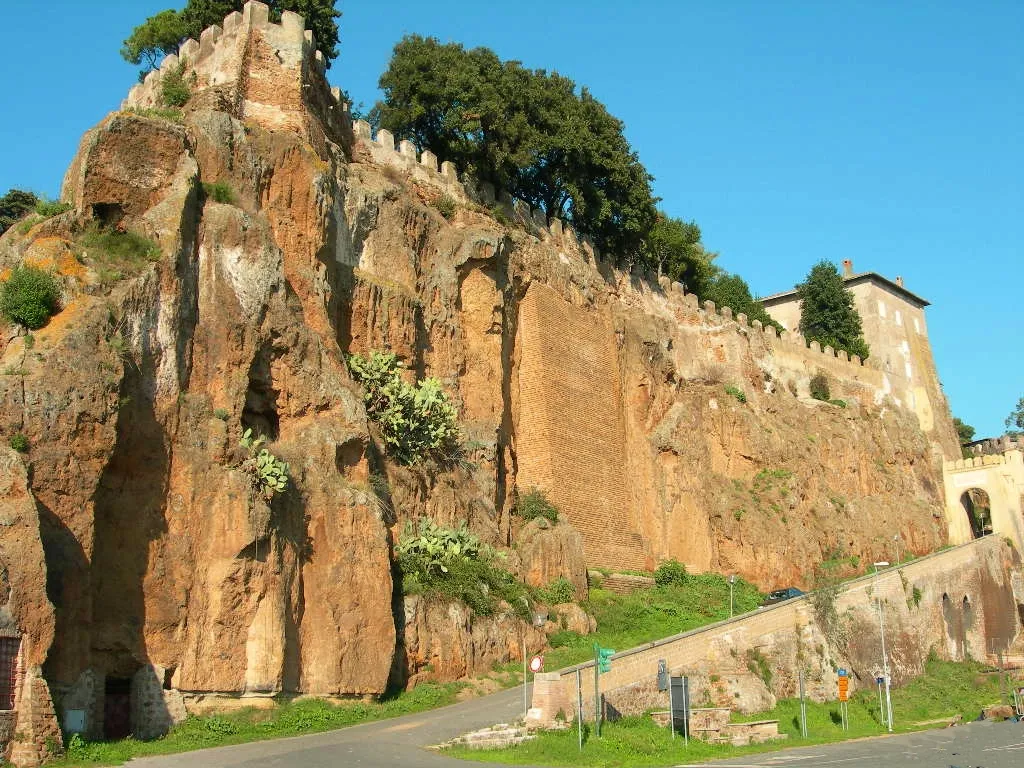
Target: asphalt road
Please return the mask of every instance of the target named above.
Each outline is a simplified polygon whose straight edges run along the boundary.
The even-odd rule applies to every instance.
[[[523,702],[522,687],[435,710],[313,735],[246,744],[131,761],[132,768],[384,768],[397,765],[403,768],[470,768],[481,764],[456,760],[422,749],[427,745],[440,743],[470,730],[512,720],[522,715]],[[726,768],[765,768],[769,767],[822,768],[1018,768],[1024,767],[1024,723],[980,722],[943,729],[821,746],[797,748],[704,764]]]
[[[906,765],[915,768],[1022,768],[1024,764],[1024,723],[1000,722],[967,723],[956,727],[900,735],[857,740],[823,746],[796,748],[776,752],[702,764],[724,768],[785,768],[901,768]]]

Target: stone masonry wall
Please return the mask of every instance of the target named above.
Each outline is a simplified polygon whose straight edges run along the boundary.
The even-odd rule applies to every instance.
[[[573,511],[573,522],[584,538],[588,562],[616,563],[627,568],[644,568],[644,551],[635,520],[624,520],[632,514],[621,472],[625,462],[624,438],[619,405],[619,374],[612,330],[607,315],[571,306],[542,284],[532,284],[520,306],[520,415],[517,427],[518,487],[542,486],[556,506]]]
[[[869,685],[881,669],[881,636],[879,630],[879,600],[884,611],[889,665],[895,685],[920,673],[930,650],[949,660],[988,659],[1009,647],[1022,631],[1018,611],[1024,609],[1024,587],[1012,573],[1020,568],[1020,557],[998,537],[989,537],[848,583],[834,602],[839,619],[835,627],[822,626],[808,597],[798,598],[750,614],[613,655],[611,671],[601,676],[600,686],[610,706],[622,714],[638,714],[650,707],[664,705],[664,696],[655,690],[658,661],[665,658],[672,673],[690,675],[694,683],[694,702],[757,711],[773,706],[775,697],[789,697],[795,694],[797,669],[805,669],[810,697],[822,701],[836,698],[836,667],[852,669],[852,687]],[[576,670],[581,670],[585,716],[593,716],[594,687],[593,662],[537,676],[530,718],[537,721],[549,721],[560,711],[575,714]],[[751,659],[762,659],[773,672],[770,690],[751,668]]]

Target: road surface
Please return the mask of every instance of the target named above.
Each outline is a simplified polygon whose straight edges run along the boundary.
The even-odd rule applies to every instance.
[[[318,734],[134,760],[131,768],[368,768],[473,768],[481,763],[460,761],[423,749],[427,745],[441,743],[463,733],[500,722],[508,722],[522,715],[523,699],[521,687],[439,709]],[[797,748],[704,764],[725,768],[901,768],[1021,768],[1024,764],[1024,723],[981,722],[943,729],[821,746]],[[686,766],[685,758],[676,765]]]

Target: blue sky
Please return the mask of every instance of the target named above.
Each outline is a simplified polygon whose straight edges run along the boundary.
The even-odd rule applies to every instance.
[[[1024,358],[1021,354],[1024,194],[1024,7],[1020,0],[806,2],[630,2],[584,1],[493,3],[391,1],[385,4],[341,2],[341,55],[330,72],[331,81],[368,105],[377,98],[376,82],[397,39],[414,32],[485,47],[534,67],[556,70],[589,87],[627,125],[627,135],[651,173],[666,212],[698,221],[721,266],[743,275],[762,296],[793,286],[817,260],[853,258],[856,269],[903,276],[908,288],[933,302],[927,316],[934,353],[952,410],[985,436],[1001,433],[1005,416],[1024,393]],[[0,51],[5,113],[0,123],[0,192],[17,185],[54,196],[82,133],[117,106],[136,76],[117,51],[134,24],[168,5],[147,0],[131,3],[49,0],[45,20],[28,0],[3,3],[8,35]]]

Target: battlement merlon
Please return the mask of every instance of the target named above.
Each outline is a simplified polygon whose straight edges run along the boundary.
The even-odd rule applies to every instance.
[[[166,56],[159,67],[148,73],[143,82],[133,87],[120,107],[124,110],[165,107],[161,97],[163,79],[180,67],[197,103],[202,104],[205,92],[216,91],[218,109],[227,103],[235,118],[249,120],[269,130],[287,130],[312,140],[312,133],[325,133],[331,140],[346,146],[350,143],[351,127],[349,108],[338,89],[329,87],[325,75],[326,63],[301,15],[288,11],[283,12],[280,23],[269,21],[269,6],[260,2],[247,2],[242,11],[229,14],[221,25],[215,25],[203,30],[198,41],[189,39],[180,46],[179,53]],[[309,115],[319,118],[319,128],[310,125]]]

